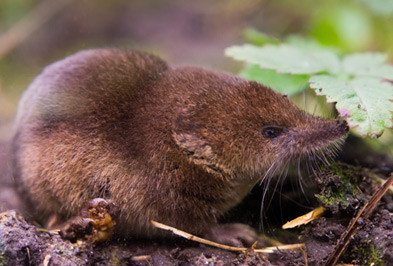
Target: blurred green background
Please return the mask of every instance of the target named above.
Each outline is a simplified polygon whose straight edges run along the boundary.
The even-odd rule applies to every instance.
[[[391,62],[393,58],[393,0],[332,0],[328,1],[316,0],[219,0],[215,1],[207,0],[190,1],[174,0],[152,0],[136,1],[116,0],[112,1],[102,0],[90,1],[72,0],[0,0],[0,141],[10,136],[12,121],[20,94],[45,65],[81,49],[110,46],[135,48],[156,53],[174,64],[193,64],[233,72],[238,72],[240,64],[224,56],[224,48],[237,43],[262,41],[259,31],[280,39],[294,34],[314,39],[324,45],[331,46],[343,52],[379,51],[387,53]]]

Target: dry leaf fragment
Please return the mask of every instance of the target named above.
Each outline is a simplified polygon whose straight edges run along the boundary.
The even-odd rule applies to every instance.
[[[326,210],[325,208],[321,206],[313,210],[286,223],[281,227],[284,229],[288,229],[296,227],[302,225],[304,225],[312,221],[321,217],[325,211]]]

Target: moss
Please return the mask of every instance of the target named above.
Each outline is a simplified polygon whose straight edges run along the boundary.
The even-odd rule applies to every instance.
[[[370,248],[363,253],[363,257],[365,264],[370,265],[374,264],[375,265],[383,265],[384,263],[382,256],[379,250],[373,245]]]
[[[356,244],[358,245],[353,245],[351,249],[347,252],[344,254],[343,259],[348,262],[363,265],[384,265],[384,262],[382,256],[380,252],[376,246],[372,244]]]
[[[346,208],[351,204],[353,198],[360,194],[361,192],[358,186],[359,181],[357,180],[356,176],[359,175],[359,168],[347,165],[338,162],[329,166],[329,168],[324,170],[324,175],[325,176],[321,177],[322,189],[320,193],[315,195],[320,202],[326,207],[339,206]]]

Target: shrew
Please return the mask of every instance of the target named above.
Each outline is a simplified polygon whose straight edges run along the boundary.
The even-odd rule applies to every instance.
[[[345,137],[348,126],[335,120],[328,120],[312,116],[301,111],[285,97],[259,84],[232,75],[196,67],[172,67],[159,58],[145,53],[128,50],[110,49],[98,49],[79,52],[47,67],[33,82],[24,94],[19,106],[13,143],[15,177],[20,190],[37,219],[43,222],[55,214],[60,222],[76,215],[92,198],[108,198],[119,210],[115,232],[123,236],[156,237],[166,233],[152,227],[149,221],[154,220],[225,243],[238,244],[242,241],[252,242],[256,234],[248,227],[240,224],[218,225],[217,220],[230,209],[237,205],[258,181],[265,176],[269,168],[285,165],[288,160],[326,149]]]

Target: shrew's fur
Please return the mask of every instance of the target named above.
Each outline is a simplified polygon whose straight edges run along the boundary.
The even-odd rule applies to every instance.
[[[240,202],[250,190],[265,174],[273,163],[281,162],[289,153],[292,157],[301,156],[328,146],[344,136],[346,132],[345,126],[333,120],[326,120],[303,113],[286,98],[259,84],[227,74],[194,67],[173,68],[157,57],[140,52],[110,49],[98,49],[80,52],[47,67],[32,83],[21,100],[16,121],[16,133],[13,141],[15,177],[19,188],[41,221],[54,213],[65,219],[77,214],[90,199],[100,197],[110,199],[120,208],[120,215],[117,221],[117,232],[124,235],[155,236],[161,233],[150,226],[149,220],[153,219],[200,235],[217,223],[217,219]],[[274,138],[267,138],[262,133],[262,128],[268,126],[280,126],[282,134]]]

